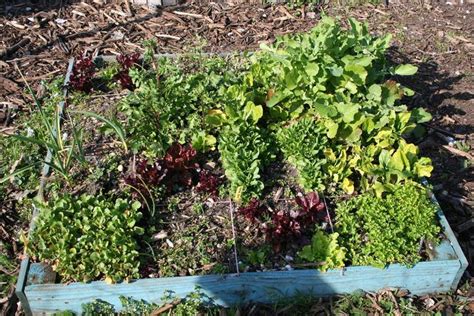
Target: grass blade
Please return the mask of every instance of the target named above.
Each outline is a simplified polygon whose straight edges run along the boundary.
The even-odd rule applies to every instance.
[[[46,114],[44,112],[40,102],[26,79],[16,63],[15,62],[15,66],[21,77],[24,83],[33,99],[37,109],[39,110],[43,124],[45,125],[52,140],[53,139],[56,143],[57,141],[55,134]]]
[[[27,142],[33,144],[35,144],[41,147],[46,147],[46,149],[50,149],[54,151],[58,151],[58,148],[56,144],[52,144],[40,139],[34,137],[30,137],[21,135],[11,135],[10,137],[16,138],[17,139],[21,141]]]
[[[2,184],[9,181],[10,179],[11,178],[20,175],[29,170],[34,168],[37,164],[38,163],[34,163],[29,165],[18,169],[13,172],[2,178],[0,178],[0,184]]]
[[[102,116],[92,112],[84,111],[73,111],[71,112],[81,114],[83,115],[94,118],[105,123],[108,126],[112,128],[120,139],[125,150],[126,151],[128,150],[127,145],[125,139],[125,133],[120,123],[116,121],[110,120]]]

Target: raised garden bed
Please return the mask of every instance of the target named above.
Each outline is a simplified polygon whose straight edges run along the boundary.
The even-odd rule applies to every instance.
[[[103,59],[80,58],[69,67],[66,83],[69,94],[65,100],[58,84],[44,104],[61,102],[59,109],[37,106],[44,118],[47,134],[23,140],[48,148],[37,212],[34,214],[27,249],[34,262],[24,259],[16,291],[26,311],[51,313],[62,309],[80,313],[83,305],[99,298],[121,309],[121,296],[159,304],[168,290],[181,299],[197,288],[216,304],[231,305],[247,302],[267,302],[300,294],[324,296],[361,290],[374,291],[384,288],[404,288],[415,294],[447,291],[457,285],[467,263],[448,224],[431,193],[418,183],[431,172],[430,159],[419,157],[417,147],[409,142],[423,132],[418,124],[430,116],[421,109],[407,110],[399,99],[414,92],[396,83],[396,76],[415,74],[416,67],[409,65],[389,65],[384,54],[390,39],[372,37],[364,25],[352,20],[350,31],[342,30],[336,22],[326,18],[312,33],[279,39],[275,45],[253,55],[214,56],[188,55],[175,59],[153,57],[153,44],[141,60],[137,55],[121,56],[116,64]],[[49,124],[48,115],[56,117]]]
[[[43,264],[22,265],[22,272],[26,272],[26,284],[22,290],[32,312],[37,313],[50,313],[67,310],[80,314],[82,310],[82,305],[98,298],[114,305],[117,311],[122,307],[119,297],[123,296],[160,304],[167,291],[172,291],[177,297],[185,297],[199,287],[204,294],[223,306],[232,306],[249,302],[273,302],[277,300],[303,294],[323,297],[339,294],[347,294],[360,290],[373,292],[388,288],[406,289],[413,295],[447,292],[456,288],[461,277],[468,264],[443,214],[439,211],[440,221],[448,238],[436,248],[436,257],[426,262],[421,262],[410,268],[397,264],[393,264],[383,269],[366,266],[349,267],[321,272],[314,269],[268,272],[249,272],[238,274],[231,274],[162,278],[136,280],[130,283],[111,284],[101,281],[86,283],[57,284],[44,282],[50,272],[45,270]],[[26,301],[21,300],[25,307]],[[20,282],[25,280],[20,278]]]

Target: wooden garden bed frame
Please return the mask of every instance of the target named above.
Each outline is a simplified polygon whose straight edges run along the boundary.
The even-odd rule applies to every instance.
[[[109,284],[103,281],[96,281],[88,283],[77,282],[66,284],[55,284],[55,274],[48,265],[40,263],[31,263],[28,257],[22,260],[16,291],[26,315],[42,315],[67,310],[81,314],[83,304],[98,298],[114,305],[116,310],[121,310],[120,296],[130,297],[134,299],[160,304],[165,294],[170,293],[178,297],[184,297],[198,288],[215,303],[224,306],[230,306],[250,302],[268,303],[298,295],[325,296],[351,293],[358,290],[375,292],[384,289],[405,289],[415,296],[439,292],[445,292],[456,289],[461,278],[468,265],[467,260],[433,193],[431,199],[437,205],[439,222],[446,237],[434,250],[435,256],[433,260],[420,262],[411,268],[394,263],[383,269],[366,266],[354,266],[322,272],[315,269],[284,271],[250,272],[233,274],[138,279],[129,283]],[[49,165],[45,164],[39,191],[41,196],[44,180],[49,173]],[[65,81],[67,85],[74,61],[70,59]],[[34,210],[29,232],[34,229],[34,222],[38,210]],[[103,60],[110,61],[115,58],[104,55]],[[48,152],[46,162],[50,161],[52,155]],[[64,102],[58,105],[63,108]],[[64,95],[68,94],[65,88]]]

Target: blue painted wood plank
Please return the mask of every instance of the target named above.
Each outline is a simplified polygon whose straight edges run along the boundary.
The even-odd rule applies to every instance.
[[[98,298],[115,305],[118,311],[122,308],[118,298],[121,295],[160,304],[166,291],[172,291],[176,296],[184,297],[198,287],[218,304],[228,306],[250,301],[257,302],[269,302],[280,298],[293,296],[299,293],[303,293],[321,296],[350,293],[357,290],[376,291],[387,287],[408,289],[412,294],[418,295],[436,292],[448,291],[456,274],[460,267],[460,260],[440,260],[438,261],[422,262],[411,268],[398,265],[392,265],[385,269],[381,269],[370,267],[349,267],[343,270],[331,270],[325,273],[313,270],[278,271],[245,273],[238,275],[216,275],[147,279],[142,279],[135,282],[109,285],[101,281],[93,282],[88,284],[80,283],[74,283],[66,285],[56,284],[35,285],[27,286],[25,291],[32,309],[36,312],[53,312],[59,310],[69,310],[80,313],[82,304]]]
[[[445,216],[434,194],[431,191],[431,199],[435,204],[438,210],[438,216],[440,224],[443,228],[443,232],[447,237],[460,263],[460,267],[456,275],[453,279],[453,281],[451,285],[451,289],[454,290],[456,289],[463,275],[467,268],[469,263],[462,250],[460,245]]]
[[[51,266],[45,263],[31,263],[29,269],[27,277],[26,285],[38,284],[55,283],[56,279],[56,272],[54,272]]]

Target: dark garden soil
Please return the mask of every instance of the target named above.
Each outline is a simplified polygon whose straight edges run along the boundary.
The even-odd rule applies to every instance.
[[[63,6],[40,6],[44,1],[6,1],[0,5],[0,135],[15,132],[15,119],[22,113],[28,112],[30,101],[17,67],[38,94],[42,94],[41,81],[52,79],[65,73],[68,59],[86,51],[99,55],[142,52],[141,44],[144,39],[157,39],[160,53],[179,53],[198,46],[208,52],[228,52],[257,49],[260,43],[271,42],[276,35],[305,31],[317,23],[321,13],[309,12],[303,9],[293,10],[282,5],[270,6],[243,4],[235,5],[211,3],[205,7],[191,4],[155,10],[129,6],[123,1],[62,1]],[[443,5],[435,1],[398,1],[392,0],[389,7],[368,5],[351,8],[342,6],[325,8],[328,14],[343,17],[351,16],[368,22],[372,32],[393,34],[392,60],[418,64],[418,74],[409,80],[400,78],[401,82],[416,91],[416,96],[407,101],[409,105],[424,106],[434,117],[426,126],[427,135],[419,145],[424,154],[432,158],[435,169],[430,181],[471,265],[462,282],[474,282],[474,175],[473,171],[474,137],[474,5]],[[15,202],[24,192],[8,192],[5,200],[0,203],[0,251],[5,243],[13,245],[9,254],[12,258],[21,259],[18,231],[28,225],[16,211]],[[14,306],[13,289],[7,297],[0,299],[0,314],[4,314]],[[441,302],[436,308],[452,305],[452,298],[425,298],[432,306]],[[466,297],[474,297],[472,286],[461,293]],[[2,273],[16,274],[17,270],[7,271],[2,267]],[[231,236],[222,236],[218,243],[225,244],[224,239]],[[213,229],[212,222],[202,230]],[[313,313],[325,313],[323,307]],[[215,209],[216,214],[223,211],[219,207]],[[156,238],[167,238],[163,233]],[[204,266],[210,270],[216,267]],[[470,311],[474,313],[473,302]]]

